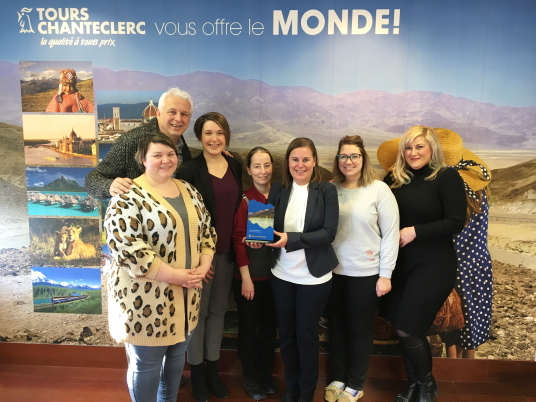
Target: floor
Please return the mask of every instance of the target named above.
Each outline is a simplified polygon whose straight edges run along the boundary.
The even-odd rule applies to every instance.
[[[126,386],[124,369],[32,365],[0,364],[0,402],[81,402],[129,402],[130,398]],[[437,402],[536,402],[536,394],[534,384],[522,384],[453,382],[439,382],[440,392]],[[365,384],[363,402],[392,402],[395,395],[406,386],[404,381],[393,379],[368,379]],[[226,400],[240,402],[252,401],[243,389],[242,378],[240,374],[223,374],[222,378],[229,387],[231,396]],[[181,386],[178,401],[193,402],[189,380],[185,385]],[[326,379],[321,377],[317,388],[315,401],[323,402],[323,388],[326,384]],[[279,401],[281,392],[270,397],[265,401]],[[278,377],[278,383],[282,386],[282,379]],[[213,398],[213,402],[217,402],[218,398]]]

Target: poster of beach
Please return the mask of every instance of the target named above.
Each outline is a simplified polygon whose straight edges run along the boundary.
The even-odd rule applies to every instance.
[[[98,208],[99,202],[85,192],[84,185],[85,177],[92,170],[89,168],[77,168],[59,167],[40,166],[36,167],[26,167],[26,173],[28,208],[28,214],[31,216],[82,216],[99,217],[99,212]]]

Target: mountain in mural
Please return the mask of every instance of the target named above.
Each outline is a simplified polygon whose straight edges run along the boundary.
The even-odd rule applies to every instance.
[[[477,144],[485,148],[500,149],[517,148],[536,149],[536,106],[522,107],[499,106],[437,92],[425,91],[410,91],[394,94],[377,90],[361,90],[335,95],[327,95],[307,87],[273,86],[257,80],[243,80],[222,73],[199,71],[182,75],[166,76],[151,72],[116,70],[93,66],[94,90],[141,90],[164,91],[173,86],[177,86],[189,92],[194,100],[195,107],[193,119],[208,111],[220,111],[231,121],[233,129],[233,146],[257,146],[261,137],[263,145],[277,145],[286,146],[291,139],[297,136],[309,136],[319,145],[334,145],[342,135],[363,134],[375,144],[404,132],[410,126],[420,124],[453,129],[461,135],[466,143]],[[20,104],[20,81],[18,64],[0,61],[0,101],[4,105],[0,113],[0,122],[21,125]]]
[[[76,180],[67,179],[65,176],[61,175],[49,183],[44,185],[40,187],[28,187],[28,189],[37,190],[50,191],[83,192],[86,190],[76,182]]]
[[[102,288],[99,286],[93,286],[82,284],[77,285],[65,283],[66,282],[60,283],[50,279],[48,279],[42,272],[31,270],[32,284],[33,286],[37,286],[41,285],[48,286],[60,287],[72,289],[98,290]]]
[[[336,130],[338,135],[331,135],[336,139],[340,138],[339,133],[350,130],[369,129],[380,132],[401,134],[409,127],[416,124],[424,124],[436,127],[447,127],[461,134],[465,142],[503,148],[530,148],[536,146],[536,107],[519,107],[497,106],[437,92],[423,91],[409,91],[396,94],[375,90],[363,90],[331,96],[306,87],[278,87],[254,80],[242,80],[222,73],[198,72],[168,77],[153,73],[136,71],[113,71],[106,68],[94,67],[95,88],[111,90],[166,90],[172,86],[177,86],[191,93],[196,107],[194,117],[213,110],[220,111],[240,128],[248,127],[239,131],[234,128],[233,133],[259,130],[263,135],[271,130],[261,131],[268,125],[275,136],[285,131],[292,135],[298,132],[304,132],[322,143],[329,140],[317,138]]]
[[[37,284],[44,284],[54,286],[61,286],[58,282],[49,279],[42,273],[41,272],[32,270],[31,273],[32,280],[32,284],[36,285]]]
[[[492,170],[492,180],[490,185],[492,204],[495,209],[504,213],[515,214],[528,214],[532,215],[536,214],[536,178],[534,174],[536,170],[536,158],[522,163],[502,169]]]

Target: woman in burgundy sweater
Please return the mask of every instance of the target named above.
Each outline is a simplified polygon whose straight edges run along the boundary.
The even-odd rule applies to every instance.
[[[224,149],[229,146],[231,134],[226,118],[219,113],[209,112],[198,118],[194,126],[195,135],[204,148],[200,155],[184,163],[176,176],[195,186],[202,196],[204,203],[210,214],[218,236],[215,255],[212,264],[214,272],[213,278],[203,285],[198,325],[188,346],[188,360],[191,370],[191,379],[194,399],[199,402],[207,402],[210,398],[210,393],[219,398],[227,398],[229,394],[227,388],[220,379],[217,366],[220,355],[225,313],[227,309],[234,267],[234,253],[231,241],[233,218],[240,204],[242,193],[242,170],[240,162],[224,153]]]
[[[243,368],[244,386],[249,395],[256,400],[266,399],[267,394],[276,393],[276,386],[271,374],[275,351],[276,327],[275,305],[270,282],[271,258],[270,250],[267,246],[256,249],[245,246],[244,241],[246,230],[249,202],[253,200],[266,204],[270,188],[273,160],[269,151],[261,147],[255,147],[248,154],[246,160],[247,171],[253,180],[253,185],[245,191],[242,201],[234,218],[233,233],[232,237],[238,267],[235,271],[233,282],[233,288],[239,317],[238,352]]]

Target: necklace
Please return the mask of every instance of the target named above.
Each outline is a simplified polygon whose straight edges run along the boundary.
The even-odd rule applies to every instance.
[[[223,164],[225,160],[222,155],[220,162],[217,166],[211,163],[206,162],[209,167],[210,168],[215,170],[219,170]]]

